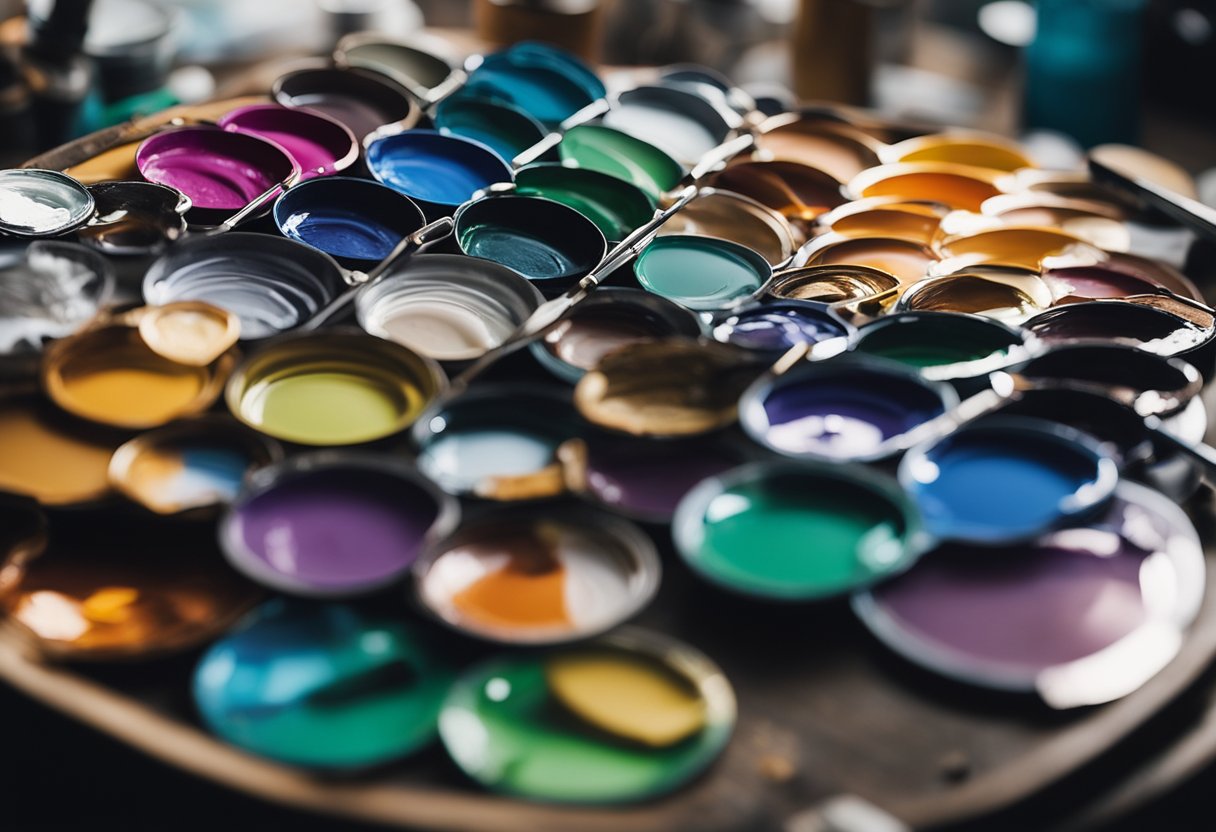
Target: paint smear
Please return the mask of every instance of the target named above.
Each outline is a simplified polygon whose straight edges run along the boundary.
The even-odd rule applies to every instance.
[[[40,351],[44,341],[69,336],[95,314],[98,308],[100,276],[82,262],[32,246],[24,260],[5,271],[0,281],[0,353]]]
[[[421,452],[418,459],[418,468],[450,492],[465,493],[474,491],[478,485],[491,478],[519,476],[536,472],[553,462],[559,439],[521,430],[501,429],[481,429],[477,430],[449,430],[436,436]]]
[[[104,495],[109,490],[108,475],[109,460],[118,442],[105,443],[64,431],[42,416],[34,403],[27,401],[0,402],[0,490],[26,495],[48,505],[62,505],[92,500]]]
[[[231,502],[238,494],[243,476],[252,461],[247,455],[230,447],[202,444],[191,446],[144,448],[131,462],[124,475],[124,484],[143,504],[155,511],[167,513]]]
[[[592,308],[572,315],[553,328],[544,338],[545,348],[553,355],[572,366],[585,370],[593,369],[605,355],[620,347],[660,335],[646,317],[638,315],[630,316],[622,311],[605,308],[597,309]]]
[[[462,617],[483,626],[571,628],[572,622],[565,598],[566,571],[556,549],[559,542],[557,530],[540,528],[504,537],[496,545],[507,557],[501,568],[489,572],[452,596],[451,602]],[[448,556],[467,557],[466,553],[457,548]],[[481,552],[473,556],[485,557]]]

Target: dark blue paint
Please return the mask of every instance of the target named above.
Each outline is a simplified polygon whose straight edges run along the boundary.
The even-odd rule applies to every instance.
[[[807,343],[814,345],[828,340],[850,337],[850,328],[826,310],[799,304],[775,304],[747,310],[726,320],[715,329],[715,337],[748,349],[781,354],[796,344]]]
[[[377,180],[417,201],[429,218],[451,215],[453,209],[470,198],[474,193],[495,183],[513,181],[513,172],[508,163],[492,150],[479,142],[430,130],[412,130],[378,139],[367,148],[366,156],[369,169]]]

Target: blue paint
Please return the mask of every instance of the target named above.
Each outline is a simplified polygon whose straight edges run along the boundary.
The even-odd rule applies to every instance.
[[[602,83],[588,67],[572,55],[540,43],[519,43],[507,50],[485,57],[482,62],[470,75],[465,91],[482,97],[502,100],[522,109],[546,125],[555,126],[582,108],[605,95],[606,91]]]
[[[1100,504],[1112,491],[1117,478],[1112,460],[1103,456],[1092,442],[1083,442],[1081,433],[1031,419],[1008,418],[967,427],[927,448],[915,449],[900,464],[900,480],[918,503],[928,531],[940,537],[988,543],[1006,542],[1031,538],[1061,524],[1065,519]]]
[[[715,338],[752,350],[774,353],[783,353],[796,344],[807,343],[814,345],[837,339],[841,350],[845,347],[852,331],[849,326],[825,310],[804,304],[782,303],[753,308],[727,319],[714,330]]]
[[[495,183],[513,181],[513,173],[509,165],[495,152],[481,143],[469,139],[428,130],[413,130],[377,139],[366,150],[368,168],[377,180],[419,203],[428,216],[436,217],[450,214],[452,209],[469,199],[474,193]]]
[[[251,464],[246,454],[234,450],[218,448],[186,448],[181,451],[182,464],[186,472],[203,480],[212,488],[229,500],[237,496],[245,473]]]
[[[386,186],[369,180],[343,177],[328,177],[310,180],[288,190],[276,201],[273,214],[276,224],[283,235],[331,255],[348,267],[367,268],[385,258],[404,237],[417,230],[425,221],[422,210],[405,196]]]

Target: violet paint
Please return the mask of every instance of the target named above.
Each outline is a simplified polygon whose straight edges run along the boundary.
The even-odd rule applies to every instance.
[[[330,469],[287,477],[238,506],[229,524],[237,559],[251,559],[249,571],[256,576],[281,575],[284,584],[301,585],[326,593],[367,589],[391,580],[412,566],[440,512],[435,499],[422,487],[385,472],[363,469],[353,470]]]
[[[739,455],[718,444],[701,442],[681,443],[634,442],[605,442],[591,445],[587,454],[586,490],[602,505],[628,515],[658,522],[669,522],[681,499],[701,481],[735,467],[741,462]]]
[[[246,133],[273,141],[283,148],[298,164],[302,172],[301,179],[331,174],[350,166],[358,156],[359,147],[356,138],[345,125],[321,113],[273,104],[243,106],[228,113],[217,123],[226,130]]]

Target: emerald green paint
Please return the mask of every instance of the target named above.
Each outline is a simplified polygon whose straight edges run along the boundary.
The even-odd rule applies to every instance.
[[[592,220],[609,241],[619,241],[652,218],[656,203],[645,191],[627,181],[593,170],[567,167],[557,164],[539,164],[523,168],[516,173],[516,192],[523,195],[535,195],[556,201],[573,208]]]
[[[566,711],[549,693],[541,656],[525,654],[491,661],[473,669],[453,685],[440,715],[440,735],[449,753],[466,773],[490,789],[531,799],[573,803],[614,803],[639,800],[669,792],[698,774],[719,755],[729,739],[733,723],[710,714],[708,723],[698,733],[670,747],[658,749],[633,744],[606,735]]]
[[[856,349],[861,352],[888,358],[913,367],[924,368],[1005,356],[1016,342],[1016,338],[997,325],[989,325],[982,321],[961,321],[944,318],[922,318],[913,321],[885,323],[862,329]]]
[[[632,183],[656,199],[679,183],[684,174],[682,165],[666,153],[648,143],[617,130],[599,125],[582,125],[570,129],[564,135],[558,150],[563,161],[576,167],[599,171]]]
[[[453,675],[436,661],[414,631],[398,618],[375,615],[350,606],[278,599],[261,607],[244,626],[213,646],[200,661],[194,677],[194,695],[205,724],[224,740],[253,753],[294,764],[330,770],[359,769],[398,759],[430,742],[435,735],[440,706]]]
[[[645,289],[695,310],[719,309],[756,292],[769,276],[772,269],[762,256],[745,247],[725,240],[687,235],[671,235],[657,238],[644,249],[635,262],[634,269],[640,284]]]
[[[923,548],[921,532],[913,530],[905,501],[858,478],[835,473],[829,466],[782,467],[772,472],[732,479],[727,474],[725,487],[711,480],[687,496],[677,512],[674,531],[678,548],[693,568],[716,583],[746,594],[789,599],[810,599],[846,593],[907,567]]]

